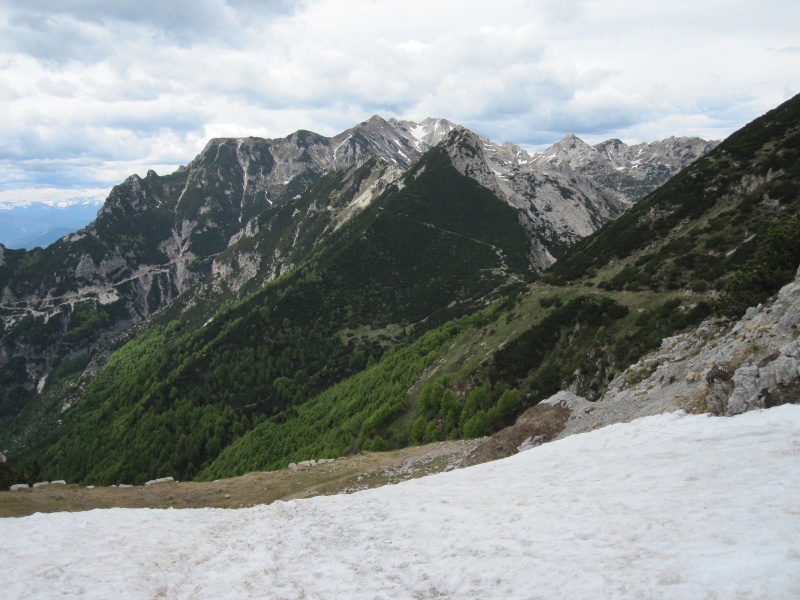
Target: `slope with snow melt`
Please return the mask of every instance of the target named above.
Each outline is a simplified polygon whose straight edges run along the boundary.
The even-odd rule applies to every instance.
[[[0,586],[6,597],[167,598],[429,598],[640,598],[787,598],[800,596],[800,407],[788,405],[727,418],[687,415],[681,412],[649,417],[560,440],[504,460],[348,496],[323,497],[240,510],[97,510],[85,513],[41,514],[0,522],[2,572]]]

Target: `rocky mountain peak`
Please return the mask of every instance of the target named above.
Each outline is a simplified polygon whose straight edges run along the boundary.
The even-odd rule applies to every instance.
[[[395,127],[398,132],[411,142],[419,150],[423,151],[440,143],[451,131],[459,126],[453,122],[440,118],[428,117],[419,122],[403,120],[390,119],[390,123]]]
[[[536,158],[536,163],[559,166],[563,164],[568,164],[573,168],[581,166],[590,160],[597,152],[594,148],[573,134],[570,133],[546,150],[543,154]]]

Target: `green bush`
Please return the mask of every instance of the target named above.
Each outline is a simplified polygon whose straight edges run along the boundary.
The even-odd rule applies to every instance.
[[[762,303],[793,279],[800,263],[800,216],[796,215],[791,218],[770,228],[758,243],[754,255],[730,278],[725,287],[725,292],[714,304],[715,311],[721,315],[738,318],[750,307]]]

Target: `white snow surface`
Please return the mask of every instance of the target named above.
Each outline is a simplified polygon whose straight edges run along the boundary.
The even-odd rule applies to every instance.
[[[500,461],[346,496],[321,497],[238,510],[217,509],[171,510],[118,509],[51,514],[0,520],[0,589],[5,598],[525,598],[800,598],[800,406],[784,406],[726,418],[672,413],[619,424],[547,444]]]

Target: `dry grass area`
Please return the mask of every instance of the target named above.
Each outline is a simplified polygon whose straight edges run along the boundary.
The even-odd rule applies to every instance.
[[[450,441],[388,452],[360,454],[313,467],[301,467],[295,472],[285,469],[280,471],[250,473],[240,477],[205,483],[188,482],[168,483],[122,488],[107,487],[90,489],[76,485],[52,485],[15,491],[0,492],[0,517],[18,517],[40,512],[81,511],[111,507],[134,508],[239,508],[271,503],[275,501],[352,492],[383,486],[444,471],[467,455],[481,440],[469,441]]]

